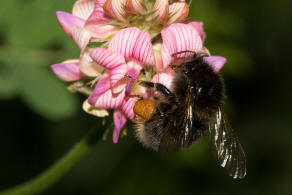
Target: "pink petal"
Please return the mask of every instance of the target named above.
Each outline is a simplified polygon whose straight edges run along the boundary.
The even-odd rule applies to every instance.
[[[161,53],[162,52],[154,50],[154,54],[156,63],[156,70],[160,72],[161,71],[163,70],[163,63]]]
[[[106,1],[107,0],[96,0],[96,4],[102,7],[103,7],[103,6]]]
[[[108,49],[102,48],[96,48],[91,54],[92,59],[102,66],[108,69],[112,69],[114,68],[125,64],[125,59],[120,55],[119,54],[112,51]]]
[[[129,119],[134,120],[135,115],[133,109],[134,105],[136,101],[136,98],[125,98],[123,103],[122,104],[122,110]]]
[[[159,43],[154,43],[153,45],[153,49],[154,53],[155,61],[156,70],[159,72],[163,70],[163,63],[162,59],[161,52],[162,43],[158,42]]]
[[[82,52],[80,56],[79,67],[81,71],[85,74],[90,77],[96,77],[100,75],[104,70],[104,68],[98,64],[94,62],[92,58],[90,57],[90,53],[93,49],[86,48]]]
[[[180,1],[172,3],[169,7],[169,15],[170,17],[167,24],[169,25],[170,24],[184,21],[186,17],[187,17],[189,12],[189,8],[186,2]]]
[[[160,83],[167,87],[169,89],[171,89],[171,84],[174,78],[175,73],[174,72],[171,68],[167,68],[165,71],[158,73],[153,77],[152,81],[156,83]]]
[[[111,89],[110,89],[106,91],[97,98],[96,102],[94,102],[94,103],[90,101],[96,108],[110,109],[114,109],[119,107],[122,103],[125,97],[125,89],[121,92],[118,94],[113,94]]]
[[[71,31],[72,27],[76,26],[79,27],[83,27],[84,23],[85,25],[85,20],[82,19],[76,16],[74,16],[66,12],[61,11],[57,11],[56,14],[57,18],[59,22],[59,23],[65,32],[70,36],[72,36],[72,32]]]
[[[74,5],[72,10],[72,14],[79,17],[80,18],[85,19],[85,20],[89,17],[92,12],[94,8],[95,2],[97,0],[77,0]]]
[[[143,67],[139,62],[135,60],[132,60],[127,63],[127,68],[128,70],[127,75],[128,75],[134,78],[138,78],[140,72]],[[126,86],[127,86],[126,90],[126,94],[128,94],[128,96],[131,92],[132,86],[134,85],[135,81],[133,79],[127,78],[127,82]]]
[[[55,64],[51,66],[52,71],[61,79],[65,81],[71,82],[72,81],[80,80],[84,76],[81,72],[78,66],[78,62],[74,63],[73,62],[71,63],[67,63]]]
[[[141,69],[143,68],[143,65],[141,64],[142,63],[134,59],[133,59],[129,61],[128,60],[127,67],[128,71],[129,69],[128,74],[131,76],[135,78],[137,78]]]
[[[115,86],[112,87],[112,91],[114,95],[115,94],[119,93],[126,88],[127,84],[127,79],[124,77],[120,79],[115,85]]]
[[[74,41],[79,47],[82,50],[84,50],[87,45],[88,44],[91,37],[91,35],[86,29],[75,26],[74,27],[73,26],[71,30],[72,34],[72,37]]]
[[[114,26],[109,24],[112,20],[112,18],[109,18],[105,13],[101,5],[103,3],[99,1],[97,1],[95,5],[94,11],[92,13],[86,22],[85,27],[88,31],[89,30],[94,38],[102,38],[110,35],[118,31],[118,28]]]
[[[95,4],[94,10],[93,11],[89,17],[87,21],[88,22],[92,21],[96,21],[101,22],[108,23],[113,20],[111,19],[113,18],[108,17],[105,13],[102,6],[101,5],[99,1],[98,0]]]
[[[106,71],[101,77],[97,83],[95,87],[93,92],[89,98],[88,101],[91,104],[95,104],[95,103],[101,94],[108,90],[109,88],[110,90],[110,76],[109,71]]]
[[[121,110],[115,110],[113,116],[114,123],[113,138],[113,143],[118,143],[119,136],[120,132],[124,126],[127,120],[126,116],[125,116]]]
[[[222,67],[223,67],[227,60],[226,59],[226,58],[219,56],[207,56],[209,57],[204,57],[204,61],[211,66],[212,66],[215,72],[219,72]]]
[[[152,47],[151,38],[148,32],[144,30],[143,31],[142,30],[137,38],[133,52],[133,57],[140,61],[144,64],[149,65],[155,65],[155,60],[153,51]]]
[[[166,20],[168,16],[168,10],[169,5],[168,0],[156,0],[151,10],[149,11],[152,13],[149,18],[149,20],[155,20],[152,22],[159,23],[165,23]]]
[[[124,17],[126,16],[125,7],[125,0],[107,0],[104,4],[103,6],[104,10],[107,14],[113,18],[114,18],[123,22],[126,22],[126,19]]]
[[[114,87],[118,81],[124,78],[126,73],[127,73],[127,66],[126,64],[122,64],[122,65],[116,67],[110,70],[110,76],[111,82],[111,86]]]
[[[163,42],[161,52],[163,63],[163,68],[167,68],[172,61],[176,58],[183,58],[189,55],[193,55],[192,53],[188,52],[176,55],[177,56],[173,57],[171,56],[176,53],[181,51],[185,51],[189,50],[190,51],[199,52],[201,51],[203,46],[202,44],[202,40],[200,37],[199,33],[192,27],[187,24],[182,24],[178,23],[176,24],[172,24],[170,27],[163,29],[161,33],[162,35]]]
[[[126,7],[128,12],[134,14],[144,14],[146,13],[144,0],[127,0]]]
[[[197,30],[200,35],[202,40],[204,41],[206,37],[206,35],[204,31],[204,23],[202,22],[191,22],[187,24],[193,27]]]
[[[94,22],[92,23],[87,23],[85,26],[86,29],[91,32],[92,37],[97,38],[95,39],[106,38],[114,34],[119,30],[116,26],[111,25],[107,25],[96,23],[98,22]]]
[[[118,33],[116,33],[114,37],[110,40],[108,48],[111,50],[116,52],[122,55],[127,59],[131,57],[132,57],[132,55],[135,44],[140,32],[141,32],[138,28],[134,27],[130,27],[132,28],[128,28],[120,30]]]
[[[113,51],[117,52],[122,55],[127,59],[131,58],[132,57],[140,61],[144,64],[151,65],[155,65],[154,53],[153,52],[150,35],[145,31],[141,31],[137,28],[136,27],[133,27],[129,28],[123,29],[116,33],[115,35],[111,40],[109,43],[109,49]]]

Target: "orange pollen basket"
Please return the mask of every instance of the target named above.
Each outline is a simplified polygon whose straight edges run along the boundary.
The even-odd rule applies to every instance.
[[[137,101],[134,106],[134,113],[140,117],[146,120],[150,119],[154,114],[156,110],[155,102],[151,99],[142,99]]]

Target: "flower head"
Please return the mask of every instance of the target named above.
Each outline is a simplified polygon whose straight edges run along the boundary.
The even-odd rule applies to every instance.
[[[170,67],[171,63],[175,63],[191,54],[187,52],[178,53],[182,51],[192,51],[197,53],[209,51],[203,45],[205,37],[202,22],[191,22],[186,19],[189,11],[189,7],[185,1],[178,1],[158,0],[154,1],[134,0],[77,0],[73,8],[72,14],[64,12],[57,12],[57,17],[61,26],[64,30],[75,42],[80,47],[81,51],[79,59],[68,61],[58,64],[52,66],[53,71],[59,78],[68,82],[79,82],[83,83],[82,87],[73,88],[78,91],[84,92],[84,87],[87,89],[86,94],[90,96],[85,102],[83,106],[84,110],[99,117],[103,117],[109,114],[106,110],[113,109],[114,130],[113,135],[113,142],[117,144],[120,132],[128,119],[135,120],[135,116],[133,110],[134,105],[137,99],[134,95],[138,95],[146,98],[149,94],[146,89],[136,84],[133,80],[137,78],[162,83],[169,88],[175,73]],[[219,71],[226,62],[225,58],[217,56],[208,56],[203,59],[213,67],[215,71]],[[90,46],[95,43],[98,46]]]

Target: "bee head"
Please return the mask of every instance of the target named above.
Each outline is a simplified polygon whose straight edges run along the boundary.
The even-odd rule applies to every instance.
[[[213,70],[212,67],[205,63],[202,57],[194,57],[191,61],[184,63],[181,67],[181,72],[184,76],[187,81],[188,88],[187,93],[194,97],[194,100],[197,107],[202,108],[217,108],[221,104],[223,97],[224,90],[224,86],[223,81],[220,75]]]

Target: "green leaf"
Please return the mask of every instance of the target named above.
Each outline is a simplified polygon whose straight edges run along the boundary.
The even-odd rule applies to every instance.
[[[0,58],[0,98],[5,99],[6,99],[10,98],[14,96],[17,90],[17,86],[15,84],[15,80],[14,82],[13,76],[10,69],[9,68],[4,61]],[[0,56],[1,58],[1,54]]]
[[[11,98],[16,94],[17,88],[17,87],[11,76],[7,75],[2,75],[1,73],[0,78],[0,98],[7,99]]]
[[[77,106],[78,104],[74,95],[69,93],[66,89],[65,84],[58,80],[52,72],[45,68],[39,67],[29,66],[24,64],[16,63],[10,64],[13,70],[14,78],[17,82],[20,96],[34,111],[51,120],[61,119],[72,116],[78,108]]]
[[[67,39],[65,34],[59,25],[56,16],[56,11],[61,10],[68,11],[69,13],[75,1],[68,1],[50,0],[52,1],[35,0],[25,1],[19,0],[15,2],[14,9],[10,9],[13,14],[11,14],[5,10],[9,16],[9,28],[10,32],[8,35],[8,39],[9,43],[15,46],[36,47],[45,47],[53,45],[62,45],[62,42],[69,40],[71,41],[69,37]]]

